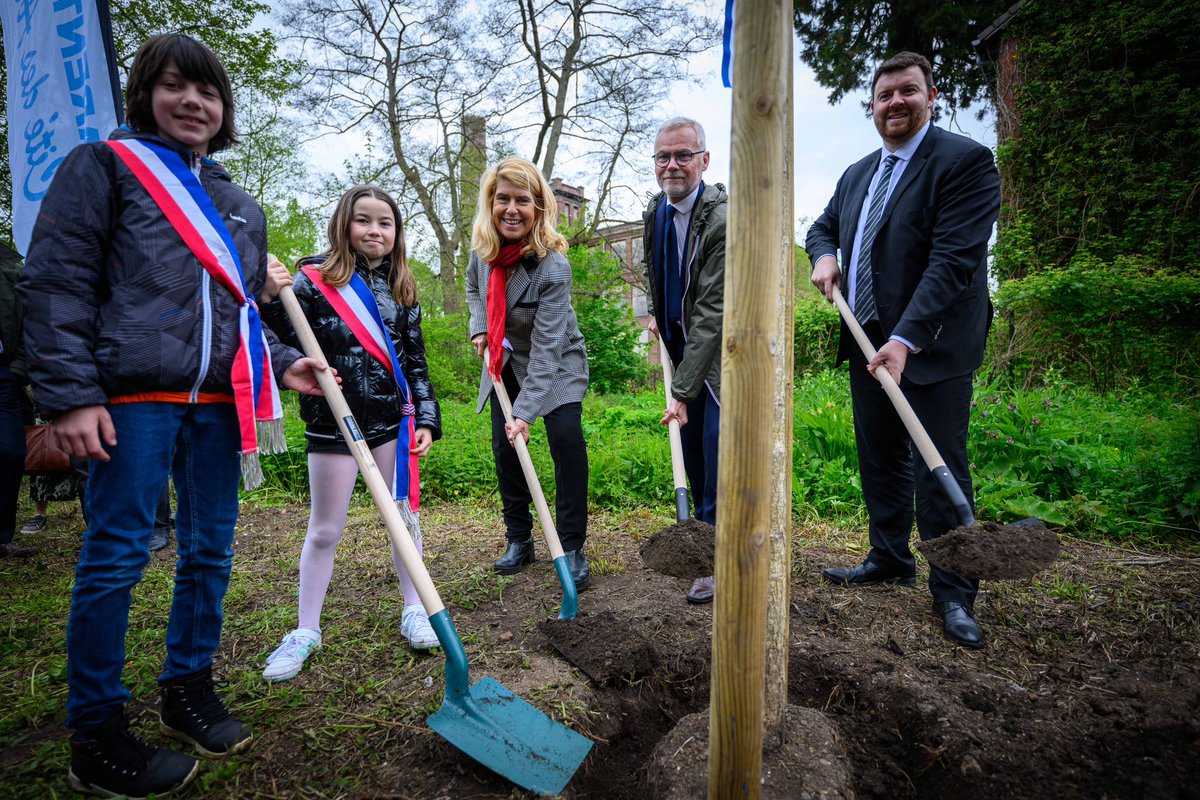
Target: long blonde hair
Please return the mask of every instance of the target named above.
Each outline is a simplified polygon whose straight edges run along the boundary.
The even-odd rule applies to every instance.
[[[535,215],[533,225],[525,243],[523,254],[535,253],[542,259],[549,251],[564,252],[567,248],[567,241],[557,230],[557,202],[552,190],[539,169],[531,162],[523,158],[511,157],[502,160],[486,172],[481,182],[476,214],[473,225],[471,247],[485,263],[496,259],[501,247],[501,238],[492,221],[492,206],[498,182],[504,180],[519,188],[530,192],[534,199]]]
[[[415,278],[407,263],[403,221],[398,205],[386,191],[374,185],[357,185],[348,190],[339,200],[329,222],[327,232],[329,247],[318,257],[324,257],[324,261],[318,268],[326,283],[337,288],[348,284],[354,272],[356,261],[355,253],[350,248],[349,233],[355,203],[361,198],[370,198],[385,202],[393,213],[396,225],[396,234],[390,257],[389,281],[393,297],[402,305],[411,307],[417,303],[417,290]]]

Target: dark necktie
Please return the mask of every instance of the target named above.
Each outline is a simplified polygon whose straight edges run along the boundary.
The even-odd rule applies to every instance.
[[[855,318],[863,325],[875,315],[876,308],[871,257],[872,247],[881,223],[883,209],[886,202],[891,175],[898,157],[893,154],[886,157],[881,175],[875,189],[870,205],[859,251],[856,275],[855,302],[854,310]]]
[[[666,304],[667,312],[666,316],[668,323],[682,321],[683,284],[680,266],[680,260],[677,234],[674,219],[677,209],[672,205],[667,205],[665,264],[664,262]]]

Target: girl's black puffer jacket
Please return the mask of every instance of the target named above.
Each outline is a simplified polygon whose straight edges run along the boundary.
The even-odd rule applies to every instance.
[[[374,447],[397,438],[401,419],[401,403],[392,374],[363,348],[348,326],[343,322],[321,292],[303,272],[297,271],[292,288],[330,365],[337,370],[343,394],[369,447]],[[360,257],[356,270],[374,295],[385,325],[390,334],[416,409],[415,426],[429,428],[435,441],[442,435],[440,407],[430,380],[421,325],[420,303],[410,307],[402,306],[394,299],[389,286],[389,261],[371,270]],[[349,452],[325,399],[319,396],[300,395],[300,408],[309,452]],[[262,305],[263,318],[283,341],[299,348],[299,342],[280,301]],[[319,258],[303,260],[302,266],[314,266],[322,263]]]

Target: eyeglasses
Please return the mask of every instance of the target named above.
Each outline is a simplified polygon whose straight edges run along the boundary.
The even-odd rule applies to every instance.
[[[659,152],[654,155],[654,163],[660,167],[667,167],[673,158],[677,165],[681,167],[686,166],[692,161],[693,157],[706,152],[702,150],[693,152],[687,151],[677,151],[672,153],[664,152]]]

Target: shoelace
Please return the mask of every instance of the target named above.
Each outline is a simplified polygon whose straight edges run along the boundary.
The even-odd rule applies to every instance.
[[[155,749],[130,732],[128,720],[122,717],[106,729],[99,730],[90,742],[90,748],[96,758],[128,773],[135,772],[147,766]],[[103,743],[109,743],[106,748]]]
[[[183,685],[183,699],[193,718],[210,726],[224,721],[231,716],[216,692],[213,681],[207,680],[193,685]]]
[[[305,654],[312,649],[313,641],[307,638],[298,636],[295,634],[288,634],[280,645],[271,655],[268,659],[268,663],[275,661],[279,656],[285,656],[293,658],[297,657],[302,649]]]

